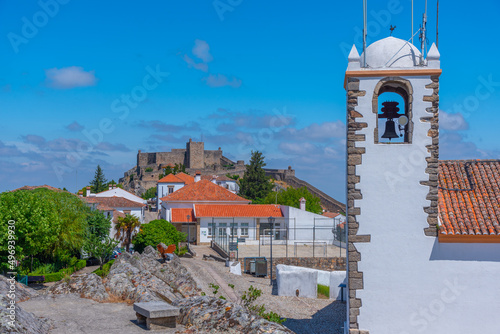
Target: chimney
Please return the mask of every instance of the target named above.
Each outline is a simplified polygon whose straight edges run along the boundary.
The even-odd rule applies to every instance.
[[[90,191],[91,187],[89,186],[87,186],[86,189],[86,197],[90,197]]]
[[[113,189],[113,185],[111,184],[109,184],[109,190],[112,190]]]
[[[300,201],[300,210],[304,210],[305,212],[306,208],[306,199],[302,197],[299,201]]]
[[[83,191],[80,190],[78,193],[79,198],[80,197],[83,197]]]
[[[201,173],[200,171],[196,171],[194,181],[197,182],[201,180]]]

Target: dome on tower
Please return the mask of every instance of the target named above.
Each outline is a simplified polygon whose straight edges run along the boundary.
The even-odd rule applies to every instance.
[[[366,48],[366,66],[370,68],[405,68],[417,66],[420,60],[419,58],[421,54],[419,50],[415,46],[408,42],[391,36],[377,41],[373,43]],[[364,59],[363,53],[360,58]]]

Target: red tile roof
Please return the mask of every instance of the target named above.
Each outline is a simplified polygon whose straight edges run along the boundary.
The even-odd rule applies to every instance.
[[[137,202],[132,201],[122,197],[115,197],[117,196],[109,197],[97,197],[91,196],[93,197],[82,197],[84,198],[81,198],[89,203],[97,203],[104,206],[112,208],[123,207],[141,207],[145,206],[145,204]]]
[[[189,222],[195,222],[197,221],[195,217],[193,209],[189,208],[173,208],[171,212],[172,217],[171,218],[171,223],[181,223],[188,222],[187,217],[189,214],[190,218]]]
[[[238,202],[248,204],[250,201],[235,194],[226,189],[207,180],[200,180],[200,181],[187,185],[167,196],[160,199],[164,202],[181,201],[197,202],[195,201],[213,201]]]
[[[179,178],[184,181],[185,184],[188,185],[194,183],[194,178],[191,176],[183,172],[181,172],[175,175],[175,176]]]
[[[254,205],[250,204],[246,205],[221,205],[199,204],[195,204],[195,212],[196,218],[207,217],[279,217],[283,217],[283,215],[279,205],[268,204],[258,205]]]
[[[473,236],[482,236],[491,235],[498,236],[498,243],[500,240],[500,160],[493,161],[489,160],[447,160],[439,162],[439,171],[438,210],[441,225],[439,231],[440,235]]]
[[[334,218],[340,215],[340,213],[330,212],[327,211],[323,213],[323,216],[330,218]]]
[[[118,219],[119,217],[123,218],[127,217],[125,216],[127,215],[119,211],[115,210],[113,212],[113,223],[117,224],[118,223]]]
[[[184,181],[175,175],[173,174],[169,174],[159,180],[158,183],[185,183],[185,181]]]

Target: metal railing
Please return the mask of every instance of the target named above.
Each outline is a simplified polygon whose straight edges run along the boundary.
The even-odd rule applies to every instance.
[[[237,258],[252,257],[270,257],[270,248],[272,243],[274,257],[346,257],[346,236],[345,223],[330,218],[316,218],[312,225],[308,226],[292,219],[282,219],[273,227],[268,223],[252,224],[245,223],[244,227],[234,219],[226,220],[232,222],[232,225],[221,221],[212,225],[212,240],[225,252]]]

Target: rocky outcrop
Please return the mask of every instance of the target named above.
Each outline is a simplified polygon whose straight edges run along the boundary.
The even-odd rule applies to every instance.
[[[230,334],[243,333],[250,334],[273,333],[277,334],[286,333],[295,333],[282,325],[268,321],[258,316],[252,314],[246,309],[241,306],[229,301],[207,296],[201,296],[176,301],[172,304],[180,308],[180,314],[177,319],[178,322],[184,325],[193,327],[185,331],[185,333],[226,333]]]
[[[158,258],[156,250],[152,247],[148,246],[141,255],[137,253],[133,255],[125,253],[119,256],[110,269],[110,272],[104,282],[105,286],[111,294],[124,300],[128,300],[136,302],[157,301],[166,301],[170,303],[179,299],[199,295],[200,291],[195,282],[185,267],[182,266],[178,257],[174,255],[174,259],[168,262],[164,263]]]
[[[92,299],[101,302],[108,300],[110,296],[107,292],[103,284],[102,278],[93,273],[86,273],[88,274],[76,275],[72,275],[69,280],[64,280],[60,281],[48,289],[46,293],[57,294],[65,294],[74,293],[78,294],[82,297]]]
[[[47,334],[52,327],[51,321],[39,318],[31,313],[24,310],[19,306],[18,301],[25,300],[39,295],[36,291],[21,284],[9,280],[0,274],[0,322],[1,320],[0,333],[22,333]],[[15,285],[11,286],[11,281]]]
[[[182,266],[178,257],[174,256],[173,260],[165,263],[161,263],[156,250],[149,245],[142,254],[136,253],[132,255],[125,253],[121,254],[114,262],[107,277],[103,279],[94,274],[73,275],[68,281],[63,280],[48,289],[47,293],[54,294],[62,294],[77,293],[82,297],[92,299],[100,302],[118,299],[129,302],[166,301],[170,303],[176,300],[192,296],[197,296],[201,292],[186,268]]]

